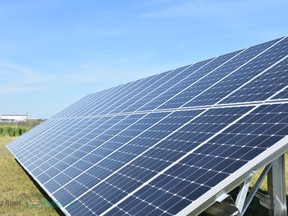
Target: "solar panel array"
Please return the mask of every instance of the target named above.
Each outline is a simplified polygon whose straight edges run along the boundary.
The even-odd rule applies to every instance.
[[[288,120],[288,37],[284,37],[197,63],[88,95],[65,109],[6,146],[20,163],[67,215],[182,215],[199,213],[210,205],[218,194],[235,186],[250,171],[266,164],[287,150]]]

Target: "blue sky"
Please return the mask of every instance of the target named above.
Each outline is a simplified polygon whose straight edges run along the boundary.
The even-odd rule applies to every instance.
[[[85,0],[81,1],[71,0],[14,0],[8,1],[0,0],[0,114],[20,114],[28,112],[29,117],[42,118],[48,118],[87,94],[161,72],[260,43],[282,36],[287,35],[288,5],[288,0],[157,0]]]

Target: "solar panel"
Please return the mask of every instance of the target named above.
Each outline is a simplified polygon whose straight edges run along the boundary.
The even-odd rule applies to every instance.
[[[198,214],[210,206],[223,191],[230,191],[241,183],[252,172],[269,163],[288,149],[288,82],[288,37],[281,38],[169,71],[92,94],[86,96],[52,117],[6,146],[20,163],[67,215],[177,215]]]

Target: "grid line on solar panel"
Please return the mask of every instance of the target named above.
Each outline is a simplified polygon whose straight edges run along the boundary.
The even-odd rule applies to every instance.
[[[181,107],[190,106],[200,105],[196,103],[199,98],[203,98],[203,100],[206,100],[207,92],[212,91],[210,92],[214,94],[218,94],[222,93],[223,97],[231,91],[234,89],[232,89],[226,93],[227,92],[223,92],[222,87],[223,89],[225,85],[221,84],[222,82],[225,83],[230,79],[230,77],[234,75],[235,74],[239,73],[239,71],[243,70],[243,68],[247,67],[247,65],[251,64],[263,55],[268,51],[270,50],[283,40],[285,38],[281,39],[275,43],[271,45],[262,51],[252,58],[247,61],[243,64],[238,67],[229,73],[225,76],[220,79],[216,82],[211,85],[201,92],[193,97],[188,101],[182,105],[181,106]],[[222,98],[215,97],[214,103],[210,103],[213,104]],[[235,84],[234,86],[241,84],[243,83],[239,82],[242,80],[235,80],[237,83],[237,85]],[[219,86],[219,91],[218,89],[214,90],[215,86]],[[207,105],[207,103],[203,103],[205,104],[199,104],[202,105]]]
[[[288,76],[287,78],[288,70],[288,55],[287,55],[253,78],[244,84],[240,87],[229,94],[229,96],[222,99],[224,103],[232,103],[235,101],[240,102],[259,101],[264,100],[268,97],[276,93],[288,84]]]
[[[81,125],[80,128],[82,127]],[[69,130],[68,128],[67,130]],[[72,124],[73,124],[73,123],[72,122]],[[85,128],[84,127],[84,129],[85,129]],[[63,131],[63,133],[64,133],[64,132]]]
[[[149,182],[151,182],[167,170],[169,169],[191,154],[191,153],[195,151],[203,145],[208,142],[216,136],[228,128],[235,123],[243,118],[257,108],[257,106],[255,106],[244,114],[228,125],[204,141],[199,145],[194,148],[183,156],[177,160],[175,161],[164,169],[145,182],[145,185],[142,185],[140,186],[124,198],[119,201],[116,203],[111,207],[101,214],[103,214],[108,213],[110,210],[118,205],[130,196],[138,191],[142,188],[147,184],[149,184]],[[190,120],[185,126],[187,125],[194,120],[193,118],[191,122]],[[82,197],[80,196],[79,196],[78,199]],[[204,111],[207,112],[208,110]],[[184,127],[183,125],[181,128]]]
[[[62,126],[60,125],[59,127],[54,130],[57,130]],[[28,141],[26,140],[22,140],[22,142]],[[21,148],[21,145],[19,150],[23,150]],[[44,134],[40,134],[42,135],[46,135],[45,132]],[[53,120],[48,120],[48,122],[51,121]],[[35,138],[35,133],[34,135],[34,140]],[[41,138],[37,138],[40,139],[41,141]],[[73,124],[73,123],[72,122],[72,124]],[[50,127],[50,129],[51,129],[51,128]],[[84,127],[84,129],[85,129],[85,128]],[[68,129],[67,128],[67,130],[68,130]],[[46,132],[47,132],[47,131],[46,130]],[[63,132],[64,134],[64,131]],[[31,141],[31,140],[30,139],[30,141]],[[23,146],[23,148],[24,148],[24,147]]]
[[[187,76],[177,82],[176,82],[168,88],[162,90],[159,94],[152,97],[150,101],[147,102],[149,103],[142,103],[142,106],[138,107],[137,110],[152,110],[157,107],[162,103],[167,101],[171,96],[170,94],[164,94],[170,91],[168,90],[172,90],[170,92],[174,90],[174,95],[177,94],[177,88],[174,87],[181,84],[181,89],[185,88],[184,88],[184,84],[188,81],[189,85],[186,88],[193,85],[194,84],[203,79],[211,73],[212,73],[219,68],[232,60],[242,52],[243,52],[243,50],[239,50],[228,54],[217,57],[213,59],[206,64],[191,73]],[[179,90],[181,93],[180,89]]]
[[[156,83],[160,77],[161,79],[161,76],[166,76],[170,71],[169,72],[165,72],[160,76],[161,75],[156,75],[149,77],[145,79],[138,80],[128,84],[129,85],[123,85],[122,90],[123,91],[116,91],[111,94],[98,104],[93,101],[89,104],[92,105],[83,110],[79,110],[78,113],[72,114],[77,116],[96,115],[102,112],[111,107],[115,106],[120,101],[122,101],[132,94],[133,95],[132,93],[136,94],[140,93],[143,89],[148,88],[149,88],[149,86],[154,84],[155,81]],[[85,111],[84,113],[79,113],[79,111]],[[97,101],[97,98],[94,99]]]
[[[92,118],[90,119],[83,119],[80,122],[76,120],[72,121],[71,122],[66,129],[66,130],[62,128],[62,133],[60,132],[61,133],[58,132],[56,136],[52,137],[53,138],[51,139],[56,139],[64,133],[64,135],[67,131],[67,139],[72,139],[76,136],[75,135],[82,133],[84,137],[84,135],[89,132],[85,129],[92,127],[97,124],[99,124],[97,128],[105,123],[108,125],[107,122],[109,119],[107,119],[107,117],[105,122],[105,118],[99,118],[98,121],[94,121],[97,119]],[[34,147],[41,146],[41,144],[46,142],[50,140],[45,139],[45,136],[48,134],[42,133],[40,135],[37,142],[37,139],[34,140],[37,144],[34,143]],[[20,149],[18,150],[21,150],[21,154],[28,152],[33,155],[34,152],[28,149],[24,150]],[[57,127],[59,128],[54,128],[54,132],[56,132],[60,130],[61,129],[61,125]],[[49,148],[49,142],[47,142],[45,148]],[[74,122],[76,123],[77,121],[77,127],[74,126]],[[120,118],[121,120],[121,116],[116,118]],[[48,138],[51,138],[51,137],[48,136]],[[51,131],[47,131],[50,132],[51,134]],[[88,123],[91,122],[90,124]],[[29,159],[29,154],[28,157]],[[104,123],[103,121],[104,119]],[[44,139],[43,137],[44,135]]]
[[[65,116],[63,117],[76,116],[80,116],[91,115],[93,112],[96,116],[97,112],[99,112],[103,111],[103,108],[107,108],[113,105],[124,98],[128,95],[132,93],[130,92],[137,91],[144,86],[145,88],[147,85],[147,83],[154,83],[149,81],[156,79],[157,81],[157,77],[161,77],[159,75],[155,75],[144,79],[137,80],[133,82],[128,83],[124,85],[121,85],[115,88],[113,88],[109,95],[103,96],[104,98],[102,101],[101,98],[95,97],[98,95],[92,94],[93,97],[92,100],[88,102],[85,106],[80,109]],[[170,72],[164,72],[163,75],[164,76]]]
[[[197,63],[194,64],[187,68],[175,77],[173,77],[177,79],[169,80],[173,82],[171,82],[166,85],[164,85],[164,89],[162,86],[158,86],[162,88],[160,88],[154,89],[142,98],[129,106],[123,110],[121,111],[124,112],[137,111],[139,108],[147,104],[156,97],[158,98],[160,96],[162,100],[162,98],[163,92],[161,91],[165,90],[165,87],[169,89],[173,88],[174,86],[183,81],[188,77],[195,75],[195,73],[208,65],[212,64],[215,59],[218,59],[216,58],[215,58]]]
[[[78,110],[77,107],[73,109],[70,109],[70,106],[66,109],[52,117],[60,118],[64,116],[65,117],[71,116],[75,115],[75,113],[79,112],[79,108],[81,110],[86,109],[91,105],[99,103],[99,105],[98,106],[103,103],[104,103],[112,97],[115,93],[116,92],[120,95],[125,93],[125,89],[128,88],[128,90],[134,86],[136,84],[135,83],[143,81],[143,78],[142,80],[138,80],[134,82],[132,82],[112,88],[98,92],[90,94],[89,97],[89,101],[85,102],[87,103],[82,104],[81,109],[78,105]],[[123,93],[121,92],[124,91]]]
[[[287,86],[284,91],[281,92],[273,97],[273,99],[278,100],[280,99],[281,101],[281,99],[284,100],[288,98],[288,86]]]
[[[120,101],[121,102],[114,103],[114,105],[110,106],[99,113],[101,114],[114,112],[112,111],[116,109],[121,105],[126,104],[128,100],[131,104],[135,99],[136,101],[140,98],[141,98],[147,94],[147,92],[149,92],[154,89],[171,79],[177,75],[177,72],[175,75],[174,71],[178,72],[179,69],[180,73],[183,69],[190,66],[185,66],[178,69],[173,70],[168,72],[157,75],[156,80],[153,80],[153,79],[148,82],[146,82],[146,84],[143,89],[133,90],[123,97]]]
[[[102,106],[93,107],[93,103],[100,99],[94,95],[95,99],[75,116],[75,107],[61,114],[63,118],[49,120],[42,126],[12,143],[10,150],[25,168],[54,200],[66,203],[66,207],[61,209],[66,213],[113,213],[138,214],[162,214],[171,215],[191,209],[190,203],[203,196],[213,187],[235,171],[235,167],[240,169],[255,157],[262,156],[259,165],[263,165],[263,154],[275,143],[288,133],[288,120],[286,116],[287,101],[275,100],[278,95],[284,96],[287,89],[286,84],[276,84],[278,88],[272,91],[267,97],[257,101],[242,102],[237,100],[233,103],[220,104],[224,97],[214,99],[215,103],[201,102],[201,97],[211,95],[204,93],[200,98],[201,103],[187,107],[176,107],[172,109],[160,110],[159,105],[156,112],[151,110],[131,113],[112,113],[123,105],[123,99],[111,101],[108,105],[102,102]],[[258,54],[267,44],[274,48],[264,50],[262,55],[245,69],[254,69],[250,65],[260,64],[260,68],[249,75],[250,81],[241,80],[233,89],[243,90],[254,82],[282,64],[287,56],[283,47],[287,41],[285,38],[269,42],[263,46],[259,45]],[[162,124],[152,122],[142,125],[137,123],[140,117],[146,122],[145,116],[158,115],[165,111],[167,116],[173,116],[180,112],[198,112],[198,115],[187,116],[185,120],[177,121],[171,124],[169,117],[159,117]],[[177,173],[179,165],[195,171],[200,174],[188,181],[188,176],[179,178]],[[177,76],[170,71],[160,78],[147,78],[144,83],[149,83],[152,79],[156,84],[166,76]],[[188,192],[175,188],[171,182],[180,184],[181,180]],[[149,198],[143,195],[143,188],[154,191]],[[223,168],[221,164],[228,161],[236,166]],[[97,145],[86,144],[96,135]],[[231,95],[231,90],[227,92],[219,92],[227,98]],[[233,74],[225,82],[230,81],[238,77]],[[96,131],[93,127],[101,122],[102,126]],[[254,50],[248,48],[243,53],[247,55]],[[39,147],[47,142],[44,153]],[[215,69],[218,75],[224,76],[223,71]],[[227,115],[230,111],[237,112],[238,115]],[[214,182],[207,180],[207,176],[213,176]],[[115,120],[124,122],[115,127]],[[61,127],[60,136],[53,137]],[[121,97],[115,92],[109,96]],[[29,141],[24,150],[21,145]],[[75,207],[69,205],[70,201],[75,202]],[[143,96],[139,100],[148,101]],[[276,52],[282,53],[274,58]],[[283,61],[275,64],[281,57]],[[143,93],[149,89],[144,86]],[[25,155],[31,151],[30,158]],[[171,165],[182,158],[178,164]],[[165,183],[158,188],[159,182]],[[85,104],[83,100],[78,106]],[[178,126],[185,122],[184,127]],[[225,160],[227,153],[230,158]],[[212,88],[216,93],[218,88]],[[128,118],[134,115],[134,120]],[[130,89],[123,85],[123,89]],[[102,119],[97,122],[93,119]],[[206,161],[211,157],[211,162]],[[106,98],[103,94],[100,98]],[[69,127],[73,130],[68,132]],[[97,147],[99,143],[103,145]],[[196,160],[191,164],[191,160]],[[212,146],[216,149],[211,150]]]
[[[84,98],[82,99],[86,99],[84,101],[81,99],[76,102],[60,112],[50,118],[60,118],[64,116],[69,116],[76,112],[78,109],[82,109],[88,106],[93,102],[93,98],[97,97],[98,98],[97,100],[99,101],[105,99],[109,97],[109,95],[113,93],[113,91],[119,91],[120,88],[120,91],[123,87],[123,85],[121,86],[119,86],[105,90],[104,90],[94,93],[88,95]],[[130,85],[130,83],[125,84],[128,85]]]
[[[250,164],[244,165],[246,168],[242,167],[239,171],[238,169],[236,174],[232,175],[227,178],[230,178],[228,186],[233,182],[233,186],[238,186],[236,185],[245,179],[239,177],[244,176],[248,169],[251,172],[246,175],[248,176],[254,171],[255,171],[262,166],[271,162],[273,159],[287,151],[287,144],[288,140],[287,134],[288,130],[287,125],[288,119],[283,120],[283,124],[286,128],[284,133],[280,133],[279,135],[279,131],[273,129],[277,129],[277,125],[274,124],[266,125],[267,128],[271,128],[274,130],[269,130],[269,136],[264,136],[264,140],[262,134],[258,135],[254,137],[249,135],[249,132],[245,131],[245,127],[250,124],[254,122],[256,118],[255,115],[259,115],[267,113],[267,111],[271,111],[271,117],[261,117],[260,122],[264,123],[264,124],[273,120],[273,122],[278,122],[278,119],[281,118],[281,114],[285,114],[287,117],[287,104],[278,104],[274,105],[264,105],[260,106],[258,110],[253,111],[250,116],[247,116],[240,121],[238,125],[233,128],[228,129],[225,133],[222,134],[220,138],[216,138],[214,142],[213,139],[211,145],[218,142],[223,143],[223,138],[226,144],[233,143],[232,139],[236,140],[242,147],[248,146],[253,147],[250,149],[263,148],[268,149],[260,154],[256,154],[254,158],[250,159]],[[198,203],[211,198],[213,194],[216,194],[217,192],[214,193],[206,194],[200,200],[196,200],[192,206],[190,206],[190,212],[200,204]],[[228,151],[226,146],[220,145],[219,153],[223,155],[223,152]],[[238,137],[232,136],[229,137],[230,131],[237,130]],[[227,185],[221,182],[220,187],[216,190],[222,190],[221,185]],[[247,122],[245,126],[241,127],[241,123]],[[244,140],[241,139],[246,135],[248,138]],[[238,139],[241,134],[242,138]],[[206,149],[199,150],[201,152]],[[271,155],[276,154],[276,157]],[[233,188],[231,185],[230,187],[232,190]],[[251,163],[255,163],[252,166]],[[232,177],[233,181],[230,181]],[[228,181],[226,179],[224,182]],[[233,149],[230,150],[233,152]],[[254,139],[258,139],[257,141]]]
[[[288,55],[284,57],[276,62],[268,68],[267,68],[263,71],[259,73],[255,76],[249,80],[245,83],[239,86],[239,87],[232,91],[224,97],[214,104],[219,104],[223,101],[225,104],[225,101],[228,102],[228,99],[231,95],[239,93],[240,90],[251,83],[254,84],[256,84],[252,82],[267,72],[278,65],[278,64],[287,59],[288,59]],[[248,98],[246,97],[244,98],[246,99],[241,101],[237,100],[238,104],[240,102],[249,102]],[[250,93],[255,95],[255,92],[252,92]],[[261,99],[263,100],[268,99],[266,98]],[[279,90],[282,91],[283,91],[282,89],[283,87]],[[262,100],[260,99],[259,99],[260,102]],[[259,97],[259,95],[256,96]],[[257,100],[253,100],[256,101],[258,101]]]
[[[246,65],[230,74],[219,82],[216,83],[210,86],[202,92],[198,96],[193,98],[194,99],[189,102],[184,105],[186,106],[205,105],[209,104],[213,104],[217,101],[242,84],[246,82],[250,79],[270,66],[280,59],[287,55],[288,47],[288,38],[283,38],[271,46],[264,52],[260,55],[255,58]],[[282,52],[279,52],[279,48]]]
[[[133,97],[127,100],[119,106],[112,110],[111,113],[127,112],[131,111],[132,112],[136,110],[138,102],[143,103],[144,100],[149,100],[149,98],[147,99],[147,96],[152,94],[152,93],[156,92],[160,89],[168,85],[168,86],[171,85],[171,80],[172,82],[172,86],[175,81],[176,83],[178,79],[184,75],[185,78],[186,74],[185,71],[189,70],[190,72],[190,68],[194,68],[196,65],[194,64],[192,64],[190,65],[178,68],[172,71],[169,77],[162,81],[162,80],[155,84],[155,87],[151,88],[147,88],[140,96],[141,97],[137,97],[136,100],[133,100]],[[136,105],[136,109],[135,107]]]
[[[167,108],[182,107],[188,101],[193,101],[192,99],[197,98],[195,97],[202,94],[208,89],[215,85],[215,83],[219,83],[222,80],[226,80],[225,78],[232,74],[236,71],[240,69],[261,54],[268,50],[276,41],[271,41],[273,42],[269,42],[251,47],[247,49],[239,55],[235,57],[234,61],[229,62],[217,70],[213,73],[212,73],[204,79],[187,88],[180,93],[170,98],[167,102],[160,105],[157,109]],[[221,91],[221,87],[220,89],[219,91]],[[192,105],[195,106],[197,105]]]
[[[44,128],[51,125],[52,122],[56,122],[61,120],[51,120],[47,121],[47,120],[43,122],[38,126],[33,128],[28,132],[30,133],[24,133],[21,137],[21,139],[18,139],[20,138],[14,140],[13,143],[15,144],[27,139],[27,141],[29,137],[34,136],[35,133],[39,131],[43,130],[43,128]],[[10,148],[13,149],[13,146]]]
[[[43,130],[44,132],[48,129],[52,129],[52,127],[56,127],[58,123],[61,123],[62,119],[54,118],[56,119],[52,119],[46,120],[39,125],[39,126],[32,128],[29,132],[22,135],[21,138],[18,138],[12,142],[14,143],[24,141],[25,138],[27,142],[32,140],[26,139],[30,137],[36,138],[34,137],[42,134]]]
[[[237,52],[238,52],[238,51],[237,50]],[[209,62],[210,62],[210,61],[209,60]],[[176,68],[176,70],[177,70],[177,69]]]
[[[24,136],[23,139],[21,136],[21,139],[17,139],[16,138],[15,143],[21,143],[23,144],[27,142],[31,144],[35,145],[36,144],[32,142],[36,140],[40,137],[44,135],[48,135],[52,133],[53,131],[55,132],[60,129],[61,129],[61,126],[66,123],[70,121],[68,120],[62,121],[64,120],[57,119],[55,122],[53,119],[54,124],[53,124],[54,126],[49,125],[51,124],[47,124],[52,122],[52,120],[48,120],[47,123],[45,121],[45,126],[43,129],[41,125],[41,127],[37,128],[37,130],[34,130],[30,133]],[[26,148],[30,146],[23,146],[21,145],[16,147],[15,151],[20,152],[22,153],[22,149],[24,149],[29,150]],[[48,128],[46,131],[45,128],[49,127]],[[32,137],[32,139],[29,138]],[[56,123],[58,122],[59,124]],[[40,128],[41,130],[38,129]],[[44,133],[43,131],[44,130]]]
[[[197,162],[195,163],[195,161],[193,163],[189,163],[188,162],[187,167],[194,168],[196,167],[197,163],[198,162],[201,162],[200,157],[198,156],[201,156],[201,154],[196,154],[198,150],[202,148],[204,146],[210,143],[210,140],[202,145],[200,145],[194,149],[192,151],[196,153],[194,155],[198,157],[200,159],[196,159]],[[206,165],[209,165],[211,167],[207,167],[206,170],[208,169],[212,171],[211,168],[217,165],[217,163],[215,163],[215,160],[212,162],[208,160],[208,162],[206,159],[212,156],[209,155],[214,155],[209,153],[208,155],[203,154],[206,162],[204,163],[202,162],[200,168],[203,169],[204,166],[204,169]],[[262,105],[258,105],[251,110],[244,116],[248,117],[251,113],[251,117],[252,116],[256,113],[254,112],[258,113],[254,110],[258,110],[259,112],[260,108],[258,108],[264,106]],[[232,171],[232,170],[228,171],[228,173],[226,173],[218,169],[212,172],[214,172],[214,175],[221,173],[222,177],[225,176],[223,177],[228,176],[225,174],[230,174]],[[236,161],[237,159],[237,163],[244,164],[243,161],[247,161],[246,162],[252,159],[250,158],[245,158],[245,154],[242,159],[238,159],[238,157],[235,158]],[[207,182],[209,182],[207,176],[205,176],[205,178],[198,175],[194,173],[190,170],[189,174],[190,172],[191,176],[193,173],[193,177],[200,178],[202,179],[202,178],[206,179]],[[219,151],[224,153],[227,148],[225,146],[221,146],[222,150]],[[273,143],[272,139],[270,143],[271,145],[278,141],[281,137],[280,138],[278,137]],[[246,122],[242,116],[239,120],[239,122]],[[225,158],[227,162],[224,161],[226,167],[227,167],[228,161],[224,155],[222,158]],[[253,147],[254,146],[249,147],[245,147],[251,149],[251,151],[255,151]],[[257,148],[259,149],[263,149],[261,150],[262,152],[265,148],[261,146]],[[274,113],[276,114],[274,115],[279,115],[277,114],[282,112],[278,111]],[[206,182],[201,180],[198,184],[204,183]],[[193,153],[188,155],[190,156],[189,157],[193,156]],[[216,155],[219,160],[219,154],[216,154]],[[265,125],[268,126],[273,126],[273,124],[269,125]],[[230,126],[225,129],[229,130]],[[233,167],[233,170],[234,172],[235,171],[235,167]],[[150,180],[145,183],[148,183],[149,185]],[[181,176],[182,179],[186,177],[182,176]],[[277,106],[282,106],[281,103],[280,105],[276,105]],[[288,130],[286,127],[286,134]],[[193,182],[196,181],[195,178],[194,178]],[[270,106],[268,105],[264,105],[267,107]],[[187,159],[185,158],[185,156],[183,160]],[[231,159],[229,156],[229,160],[231,160]],[[124,201],[127,197],[123,199]],[[103,214],[104,214],[108,212],[104,212]],[[276,106],[274,105],[270,105],[271,106]],[[217,135],[213,137],[217,137]],[[224,160],[221,160],[219,161],[223,161]],[[186,161],[184,164],[187,163]],[[233,124],[231,125],[236,125],[234,124]],[[169,173],[168,177],[170,175]],[[163,187],[163,185],[160,186]],[[186,191],[189,192],[189,190]],[[238,124],[241,125],[240,123]],[[219,132],[218,135],[220,134]],[[243,160],[242,162],[240,161]],[[173,178],[175,177],[174,175]],[[186,181],[185,178],[184,180]],[[138,187],[137,190],[139,189]],[[251,118],[250,116],[249,118]],[[227,133],[229,133],[228,131]],[[258,133],[257,135],[259,135]],[[171,167],[173,167],[172,165]],[[182,165],[181,167],[183,167]],[[211,184],[210,182],[209,184]],[[283,111],[283,108],[282,109]],[[267,119],[266,120],[267,122]],[[271,137],[271,134],[270,135]],[[212,167],[211,166],[212,164]],[[236,167],[237,169],[237,166]],[[211,185],[210,186],[211,188]]]
[[[174,70],[164,76],[164,74],[159,74],[160,78],[155,82],[150,85],[150,83],[147,84],[151,86],[146,87],[139,92],[134,93],[136,94],[130,94],[133,96],[128,95],[124,98],[122,99],[123,103],[120,103],[120,105],[116,105],[114,109],[110,109],[108,113],[119,112],[132,104],[140,100],[152,91],[153,91],[156,89],[157,89],[169,81],[173,79],[184,71],[189,67],[192,65],[188,65]],[[132,101],[136,100],[135,101],[135,102]],[[106,113],[108,112],[103,112]]]
[[[76,109],[78,108],[78,110],[81,106],[85,106],[86,102],[87,104],[90,98],[91,99],[93,96],[93,94],[90,94],[84,97],[67,107],[63,110],[56,114],[51,117],[50,119],[59,117],[65,115],[67,115],[67,113],[71,112]],[[101,92],[97,92],[97,96],[98,94],[101,98]]]
[[[99,122],[95,122],[91,125],[87,124],[89,125],[83,129],[82,130],[83,125],[79,125],[77,129],[76,127],[74,131],[69,128],[67,129],[69,134],[67,136],[67,140],[63,140],[61,146],[64,146],[65,148],[64,150],[76,142],[77,142],[83,138],[83,136],[88,136],[95,131],[99,133],[94,139],[100,136],[108,130],[112,128],[116,128],[117,130],[117,126],[129,119],[130,115],[127,116],[118,116],[110,118],[106,120],[106,119],[99,125],[96,124]],[[46,150],[45,154],[42,156],[46,156],[48,158],[37,158],[34,151],[31,152],[26,155],[26,158],[28,158],[27,162],[32,161],[33,161],[34,164],[38,165],[37,162],[41,160],[45,161],[54,154],[51,155],[51,147],[53,147],[54,145],[53,151],[54,149],[56,155],[60,154],[63,152],[58,150],[57,149],[58,144],[57,143],[53,143],[53,145],[48,145],[42,150]],[[127,122],[125,126],[129,127],[129,126],[133,125],[134,121],[139,121],[143,115],[144,114],[140,115],[138,114],[133,116],[134,118]],[[47,140],[41,140],[42,143],[53,142],[53,139],[54,140],[58,141],[57,137],[62,135],[59,135],[54,137],[51,141]],[[97,127],[91,129],[90,133],[89,132],[85,130],[88,126],[89,127],[93,126],[93,124],[97,126]],[[101,126],[105,126],[104,131],[99,130],[97,131],[97,129],[102,129]],[[79,136],[79,140],[77,136],[79,134],[81,133],[83,134]],[[67,142],[71,139],[72,139],[72,143]],[[75,134],[75,130],[77,132],[79,129],[79,132]],[[77,141],[73,139],[76,136]],[[67,147],[64,143],[68,143]],[[26,161],[22,162],[26,164]],[[108,122],[111,121],[111,123]],[[122,129],[124,128],[119,128]],[[56,152],[55,150],[56,147]]]
[[[126,143],[126,145],[132,141],[136,139],[137,139],[137,137],[143,134],[148,130],[155,125],[157,125],[155,124],[154,124],[147,129],[141,133],[136,137],[133,137],[131,141],[130,139],[130,141]],[[173,114],[171,113],[167,115],[166,118],[167,118],[171,115]],[[160,121],[165,121],[165,118],[164,118]],[[193,111],[192,113],[195,113],[193,112],[197,113],[197,111]],[[160,125],[159,122],[157,124]],[[122,148],[122,146],[119,147]],[[177,127],[177,124],[176,125]],[[170,131],[169,132],[170,134]]]

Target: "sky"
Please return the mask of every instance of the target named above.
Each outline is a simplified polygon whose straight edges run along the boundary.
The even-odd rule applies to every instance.
[[[0,114],[26,114],[32,118],[49,118],[77,100],[88,94],[131,81],[170,70],[182,66],[271,40],[288,34],[287,22],[288,18],[288,0],[153,0],[79,0],[0,0]]]

